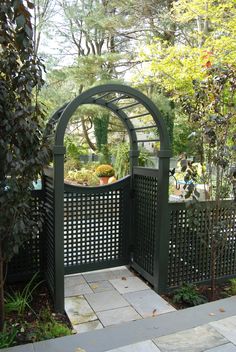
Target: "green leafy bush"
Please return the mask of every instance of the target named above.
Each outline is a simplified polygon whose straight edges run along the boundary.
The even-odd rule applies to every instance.
[[[103,164],[103,165],[98,166],[96,170],[96,175],[99,177],[111,177],[115,175],[115,172],[112,166],[107,164]]]
[[[81,168],[81,164],[79,160],[77,159],[68,159],[64,164],[64,171],[65,175],[67,175],[69,171],[73,171],[78,170]]]
[[[187,284],[183,284],[183,286],[176,290],[175,290],[173,298],[173,302],[179,304],[186,304],[190,306],[195,306],[201,304],[206,303],[207,299],[198,292],[196,287],[195,285]]]
[[[99,179],[94,172],[91,172],[91,170],[88,170],[84,168],[80,169],[82,170],[69,171],[66,177],[66,180],[78,183],[78,184],[90,186],[94,186],[99,184]]]
[[[71,330],[66,326],[60,323],[53,319],[49,322],[41,321],[39,321],[36,327],[35,333],[35,337],[36,341],[45,340],[64,336],[71,335]]]
[[[230,284],[229,293],[232,295],[236,295],[236,278],[229,280]]]

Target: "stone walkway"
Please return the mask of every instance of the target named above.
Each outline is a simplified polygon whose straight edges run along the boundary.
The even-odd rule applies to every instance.
[[[65,308],[68,316],[75,330],[79,333],[85,332],[109,326],[156,316],[165,313],[176,310],[171,305],[164,300],[146,284],[146,283],[125,267],[117,267],[119,268],[94,271],[89,273],[72,275],[65,277]]]
[[[214,322],[176,333],[149,340],[106,351],[109,352],[236,352],[236,316],[231,317]]]
[[[0,350],[4,352],[236,352],[236,296],[179,311],[173,311],[153,317],[126,322],[106,327],[105,328],[55,339],[43,341],[31,344]]]

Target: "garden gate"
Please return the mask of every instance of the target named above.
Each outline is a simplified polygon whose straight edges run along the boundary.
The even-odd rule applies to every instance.
[[[72,273],[124,264],[130,264],[159,291],[164,289],[167,281],[168,259],[168,247],[166,233],[166,227],[168,223],[168,198],[170,146],[167,129],[159,111],[152,101],[137,90],[124,85],[110,84],[92,88],[78,96],[70,103],[66,104],[53,115],[47,126],[46,133],[51,133],[55,128],[55,135],[53,151],[54,168],[45,171],[44,180],[45,214],[45,239],[46,243],[45,264],[46,278],[54,298],[55,306],[58,311],[64,311],[64,273]],[[69,120],[78,107],[85,104],[95,104],[108,109],[120,119],[128,132],[130,143],[130,176],[123,179],[111,185],[96,187],[80,187],[64,184],[64,136]],[[138,167],[138,159],[140,147],[146,143],[159,143],[159,170]]]

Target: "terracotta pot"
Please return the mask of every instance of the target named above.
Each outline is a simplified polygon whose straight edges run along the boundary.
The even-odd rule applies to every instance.
[[[106,177],[100,177],[100,185],[103,185],[108,184],[109,177],[105,176]]]

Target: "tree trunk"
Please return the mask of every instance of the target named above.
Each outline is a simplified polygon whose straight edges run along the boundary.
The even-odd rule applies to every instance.
[[[86,141],[91,149],[94,151],[98,150],[97,149],[94,143],[93,144],[89,137],[86,127],[84,117],[81,117],[82,127],[85,139],[86,139]]]
[[[4,323],[4,284],[3,267],[4,263],[2,253],[2,242],[0,242],[0,331],[4,330],[3,329]]]

